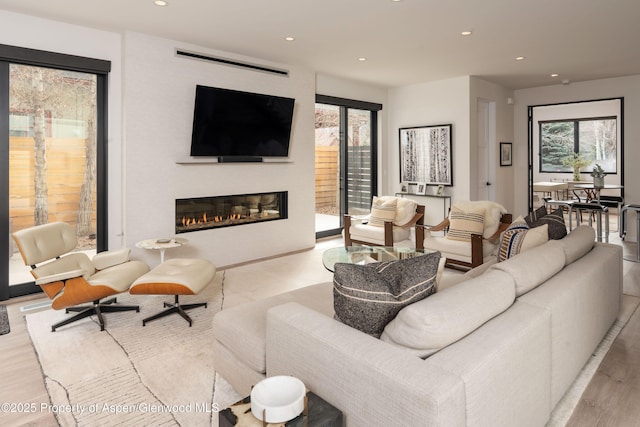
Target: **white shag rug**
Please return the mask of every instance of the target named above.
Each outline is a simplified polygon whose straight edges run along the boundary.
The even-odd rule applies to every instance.
[[[133,312],[105,313],[105,331],[101,331],[95,318],[84,319],[51,332],[51,325],[71,315],[50,309],[26,316],[27,327],[40,363],[53,410],[61,426],[107,426],[111,425],[144,426],[218,426],[218,411],[242,399],[225,380],[215,373],[212,354],[212,317],[222,308],[224,271],[218,272],[213,282],[198,296],[180,296],[180,303],[207,302],[208,306],[187,311],[194,322],[192,327],[177,313],[148,323],[143,328],[141,320],[164,309],[163,302],[173,302],[173,296],[118,295],[118,304],[140,304],[140,313]]]

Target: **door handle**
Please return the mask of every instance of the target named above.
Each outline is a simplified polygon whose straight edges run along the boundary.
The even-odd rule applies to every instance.
[[[486,182],[486,186],[491,186],[492,184],[490,182]]]

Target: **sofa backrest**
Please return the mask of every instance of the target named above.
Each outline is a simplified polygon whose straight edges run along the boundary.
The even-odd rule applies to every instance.
[[[579,259],[592,250],[592,249],[595,244],[595,231],[592,227],[585,225],[580,225],[569,233],[567,236],[560,240],[557,241],[562,244],[566,256],[565,265],[570,264]]]
[[[494,270],[502,271],[510,275],[514,279],[516,290],[516,298],[535,288],[556,274],[564,268],[566,258],[564,245],[554,239],[541,245],[531,249],[505,261],[494,264],[487,272]]]
[[[455,342],[466,336],[491,319],[508,309],[515,301],[515,288],[513,280],[508,274],[496,270],[488,272],[480,277],[471,279],[443,290],[403,308],[385,328],[380,340],[408,349],[419,357],[426,357]]]

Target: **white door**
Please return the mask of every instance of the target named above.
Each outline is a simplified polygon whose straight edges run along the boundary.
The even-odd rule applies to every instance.
[[[495,102],[481,99],[477,100],[477,113],[478,133],[477,138],[478,144],[477,171],[476,186],[478,200],[495,200],[495,148],[496,144],[495,137]]]

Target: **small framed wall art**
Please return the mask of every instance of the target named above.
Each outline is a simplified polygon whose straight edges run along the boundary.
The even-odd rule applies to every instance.
[[[500,142],[500,166],[512,166],[512,143],[508,142]]]

